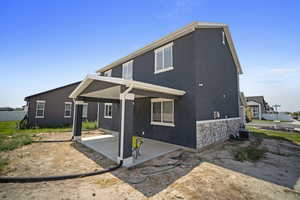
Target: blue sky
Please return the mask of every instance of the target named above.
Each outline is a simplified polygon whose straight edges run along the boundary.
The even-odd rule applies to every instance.
[[[105,65],[193,21],[223,22],[229,25],[242,66],[245,74],[241,76],[241,89],[248,95],[264,95],[266,100],[272,105],[276,103],[282,105],[281,110],[300,111],[300,14],[300,1],[208,1],[204,0],[142,1],[119,1],[65,0],[61,1],[3,0],[0,7],[0,67],[1,71],[0,86],[0,106],[20,106],[24,104],[23,97],[39,92],[81,80],[86,74],[91,73]]]

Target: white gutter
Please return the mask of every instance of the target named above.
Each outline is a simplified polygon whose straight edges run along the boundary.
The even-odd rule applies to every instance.
[[[126,95],[133,89],[133,85],[129,85],[131,86],[125,91],[121,94],[120,95],[122,109],[121,112],[121,125],[120,146],[119,144],[120,148],[120,160],[123,160],[124,159],[123,155],[124,155],[123,149],[124,151],[124,130],[125,120],[124,122],[125,114],[125,105]]]

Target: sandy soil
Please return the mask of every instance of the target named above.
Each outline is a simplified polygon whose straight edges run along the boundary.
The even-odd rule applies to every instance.
[[[7,199],[275,199],[300,199],[300,184],[298,180],[300,175],[300,146],[283,141],[273,140],[264,140],[261,145],[270,150],[261,161],[255,163],[234,161],[232,157],[231,151],[240,146],[246,146],[249,142],[226,142],[208,150],[199,153],[186,150],[179,150],[150,161],[131,169],[122,168],[111,173],[83,178],[59,181],[36,183],[16,184],[18,183],[0,184],[0,199]],[[16,176],[59,175],[72,173],[87,172],[112,166],[114,163],[97,153],[79,144],[68,143],[36,143],[2,154],[9,157],[11,163],[2,175]],[[56,133],[52,134],[40,134],[45,139],[66,139],[70,137],[70,133]],[[88,136],[100,133],[93,132],[84,134]]]

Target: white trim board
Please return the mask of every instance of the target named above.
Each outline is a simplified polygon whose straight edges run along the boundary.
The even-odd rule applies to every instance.
[[[131,87],[134,89],[139,89],[147,91],[151,91],[158,92],[166,94],[178,96],[182,96],[186,93],[185,91],[171,88],[152,84],[147,83],[139,81],[129,80],[124,79],[120,78],[111,77],[107,77],[95,75],[87,75],[86,77],[76,88],[70,95],[69,98],[76,98],[94,81],[101,81],[118,85],[122,85],[127,87]]]
[[[221,121],[227,121],[241,119],[240,117],[236,117],[234,118],[230,118],[220,119],[210,120],[206,120],[196,121],[197,124],[206,123],[216,122]]]

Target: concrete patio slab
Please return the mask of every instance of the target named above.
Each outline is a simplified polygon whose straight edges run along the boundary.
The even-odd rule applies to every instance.
[[[92,149],[97,152],[105,156],[115,162],[117,162],[118,152],[118,142],[119,140],[117,136],[111,135],[100,135],[102,136],[98,136],[83,138],[80,142],[80,143],[87,147]],[[152,159],[168,153],[172,152],[181,148],[180,146],[163,142],[150,139],[144,138],[144,142],[140,153],[142,154],[137,159],[133,159],[133,163],[124,165],[126,167],[132,167]]]

